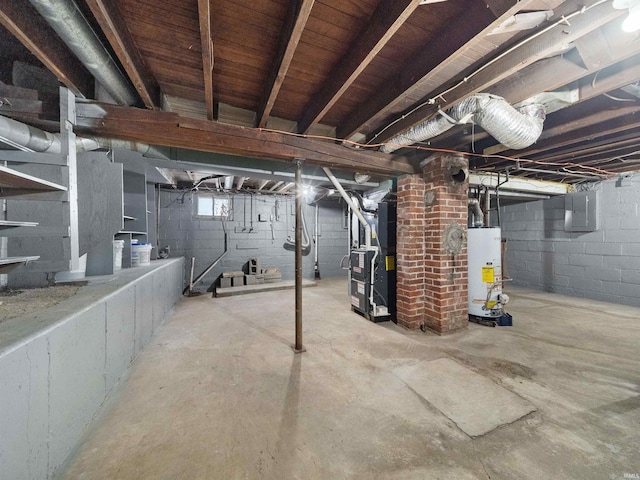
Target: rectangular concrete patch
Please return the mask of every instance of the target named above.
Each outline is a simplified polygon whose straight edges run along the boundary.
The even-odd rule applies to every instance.
[[[483,435],[502,425],[511,423],[536,410],[534,406],[524,399],[498,385],[492,381],[450,359],[442,358],[437,360],[421,362],[415,365],[396,368],[392,372],[419,395],[439,410],[469,436],[474,437]]]

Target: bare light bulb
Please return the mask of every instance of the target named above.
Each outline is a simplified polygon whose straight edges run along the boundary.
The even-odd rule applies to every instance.
[[[629,9],[629,13],[627,17],[623,22],[622,26],[622,30],[629,33],[634,32],[640,29],[640,5],[637,5]]]

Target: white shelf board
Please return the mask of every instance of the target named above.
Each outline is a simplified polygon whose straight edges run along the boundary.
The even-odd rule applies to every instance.
[[[35,261],[39,259],[39,256],[25,256],[21,257],[10,257],[0,258],[0,274],[7,273],[15,268],[20,265],[25,264],[31,261]]]
[[[8,167],[0,166],[0,186],[1,196],[19,194],[24,191],[28,193],[39,192],[45,192],[58,191],[62,192],[67,191],[67,187],[45,180],[26,174],[17,171]]]
[[[36,222],[13,221],[7,220],[0,220],[0,230],[9,228],[22,227],[34,227],[38,225],[38,223]]]

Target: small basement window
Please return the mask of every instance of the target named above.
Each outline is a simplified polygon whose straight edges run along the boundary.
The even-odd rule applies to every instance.
[[[196,197],[196,215],[197,217],[214,219],[227,220],[231,219],[231,214],[232,210],[231,205],[231,198],[228,196],[222,196],[206,194],[198,194]]]

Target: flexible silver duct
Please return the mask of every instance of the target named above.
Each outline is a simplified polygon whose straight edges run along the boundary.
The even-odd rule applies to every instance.
[[[137,101],[137,96],[132,89],[129,83],[87,22],[73,0],[29,0],[70,49],[108,92],[117,103],[128,105],[134,105]]]
[[[484,93],[471,96],[445,111],[446,115],[442,115],[424,122],[389,140],[386,145],[381,148],[382,152],[391,153],[402,147],[433,138],[445,132],[459,122],[465,123],[471,120],[481,127],[501,143],[511,149],[520,149],[528,147],[538,139],[541,133],[545,116],[545,107],[540,104],[529,105],[518,110],[511,106],[501,97]]]
[[[22,150],[44,153],[59,154],[61,150],[60,134],[53,134],[0,115],[0,140]],[[160,150],[148,144],[123,140],[98,137],[76,137],[76,148],[77,152],[91,151],[99,149],[116,149],[136,151],[146,156],[156,158],[168,158]]]

